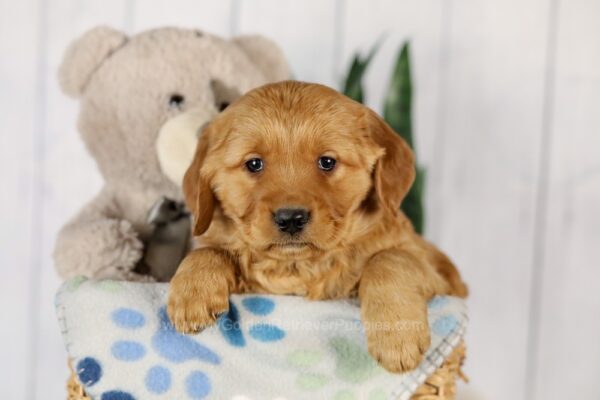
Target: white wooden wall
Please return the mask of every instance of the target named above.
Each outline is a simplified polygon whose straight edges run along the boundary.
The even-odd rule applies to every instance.
[[[600,368],[600,126],[600,0],[167,0],[0,0],[0,297],[3,319],[0,331],[0,399],[64,399],[65,357],[53,310],[53,295],[59,283],[52,266],[51,254],[57,229],[99,188],[101,181],[75,130],[77,103],[60,94],[55,72],[67,43],[95,24],[108,24],[131,33],[165,24],[200,28],[226,36],[242,33],[262,33],[275,39],[285,50],[298,79],[320,82],[337,87],[355,50],[366,50],[384,33],[387,38],[367,77],[368,104],[378,110],[400,41],[411,39],[416,79],[416,127],[418,154],[428,170],[428,235],[456,260],[471,288],[468,360],[465,369],[472,382],[461,388],[461,398],[530,400],[534,399],[599,398],[597,384]]]

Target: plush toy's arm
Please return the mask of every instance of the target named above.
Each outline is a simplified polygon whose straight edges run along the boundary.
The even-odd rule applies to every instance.
[[[108,190],[104,189],[89,203],[68,223],[62,228],[58,235],[54,252],[54,259],[57,270],[60,276],[65,279],[80,275],[90,278],[107,278],[121,280],[151,280],[151,278],[132,272],[143,254],[143,245],[131,223],[122,218],[121,212],[115,199]]]

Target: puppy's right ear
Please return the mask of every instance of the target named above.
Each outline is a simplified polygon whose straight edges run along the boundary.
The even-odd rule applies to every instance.
[[[408,144],[379,116],[371,110],[367,110],[367,119],[371,136],[377,147],[383,150],[382,155],[376,163],[374,172],[376,193],[382,204],[395,215],[398,213],[401,203],[411,187],[415,178],[414,154]]]
[[[109,27],[100,26],[92,29],[84,34],[70,45],[66,51],[59,69],[58,74],[59,82],[62,89],[66,94],[75,98],[81,96],[85,87],[93,74],[103,62],[107,58],[126,43],[127,37],[125,34]]]
[[[192,213],[194,221],[193,228],[193,235],[198,236],[205,232],[211,224],[216,200],[214,194],[210,185],[209,178],[202,173],[202,167],[208,153],[209,145],[210,127],[208,127],[200,136],[192,163],[186,172],[183,181],[183,190],[187,207]]]

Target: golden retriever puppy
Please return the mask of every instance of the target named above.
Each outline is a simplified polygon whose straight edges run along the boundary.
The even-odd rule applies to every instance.
[[[282,82],[261,87],[246,94],[216,118],[202,134],[194,159],[185,176],[184,189],[186,201],[194,216],[194,235],[200,235],[199,246],[184,259],[169,286],[168,313],[176,329],[182,332],[195,332],[213,323],[218,315],[228,310],[228,296],[232,293],[254,292],[305,296],[310,299],[333,299],[359,295],[369,352],[389,371],[400,372],[416,368],[430,343],[427,315],[427,300],[438,293],[466,296],[467,290],[454,266],[444,254],[416,234],[399,207],[415,176],[413,154],[405,142],[373,111],[327,87],[299,82]]]

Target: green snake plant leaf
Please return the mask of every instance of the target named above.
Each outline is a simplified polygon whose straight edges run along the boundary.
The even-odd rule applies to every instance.
[[[384,111],[383,116],[386,121],[392,128],[396,132],[409,144],[414,152],[414,144],[412,134],[412,86],[410,66],[410,46],[406,42],[402,47],[395,64],[391,80],[384,104]],[[412,222],[415,229],[419,234],[423,234],[424,224],[424,219],[423,198],[425,174],[424,169],[416,165],[416,178],[414,183],[403,202],[401,208],[402,210]]]
[[[342,93],[347,96],[356,101],[362,103],[364,102],[364,93],[362,80],[367,69],[378,49],[381,42],[380,39],[371,49],[366,57],[364,59],[358,52],[354,57],[350,69],[347,75]]]

